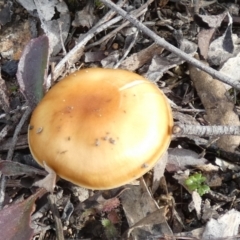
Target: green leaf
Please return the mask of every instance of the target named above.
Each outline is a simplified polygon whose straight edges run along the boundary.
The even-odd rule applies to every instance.
[[[106,234],[107,239],[114,239],[118,236],[118,232],[116,228],[109,219],[102,219],[101,222],[104,228],[105,236]]]

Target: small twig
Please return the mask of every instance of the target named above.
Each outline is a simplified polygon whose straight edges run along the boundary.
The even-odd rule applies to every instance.
[[[151,38],[158,44],[166,49],[171,52],[174,53],[189,63],[206,72],[210,74],[213,78],[218,79],[227,84],[239,90],[240,90],[240,83],[225,75],[203,64],[199,61],[182,51],[169,43],[152,31],[139,21],[128,13],[119,7],[115,5],[112,1],[108,0],[101,0],[102,4],[103,3],[114,10],[120,15],[124,18],[131,22],[131,23]]]
[[[0,211],[3,207],[3,205],[5,197],[6,181],[6,177],[2,174],[1,173],[0,180]]]
[[[27,119],[31,113],[32,110],[29,106],[25,111],[20,120],[17,126],[16,127],[12,140],[12,143],[7,155],[7,160],[12,160],[14,149],[18,139],[18,136],[22,128],[22,127]]]
[[[60,40],[62,47],[64,57],[66,54],[67,54],[63,39],[62,34],[63,36],[62,29],[63,22],[58,21],[59,29]]]
[[[191,112],[196,113],[205,112],[205,110],[203,109],[186,109],[179,107],[173,106],[171,107],[177,110],[177,111],[184,112]]]
[[[218,126],[215,125],[213,126],[190,125],[178,123],[174,125],[173,130],[173,134],[177,136],[188,135],[195,135],[200,137],[203,136],[213,136],[232,135],[240,135],[240,126],[222,126],[224,125]]]
[[[57,207],[56,206],[56,198],[53,194],[49,194],[51,195],[48,195],[48,199],[50,204],[50,208],[52,212],[53,217],[55,221],[56,230],[56,234],[57,240],[64,240],[63,229],[62,224]]]

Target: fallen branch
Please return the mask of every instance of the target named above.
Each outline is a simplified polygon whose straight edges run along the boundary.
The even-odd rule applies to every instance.
[[[224,125],[218,126],[213,126],[189,125],[180,123],[176,123],[173,128],[173,134],[177,136],[190,135],[195,135],[200,137],[203,136],[214,136],[231,135],[240,136],[240,126],[222,126]]]

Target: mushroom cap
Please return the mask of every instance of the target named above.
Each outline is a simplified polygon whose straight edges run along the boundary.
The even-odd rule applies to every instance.
[[[89,189],[109,189],[118,187],[138,178],[151,169],[158,160],[166,151],[170,142],[173,123],[171,109],[165,96],[158,87],[138,74],[124,70],[93,68],[78,71],[68,76],[52,87],[35,109],[31,117],[28,134],[29,147],[34,158],[40,165],[44,166],[44,162],[62,178]]]

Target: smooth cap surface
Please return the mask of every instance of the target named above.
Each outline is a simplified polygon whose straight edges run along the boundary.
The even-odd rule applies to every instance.
[[[167,149],[170,142],[173,123],[171,110],[165,96],[157,86],[137,74],[124,70],[94,68],[81,70],[70,75],[55,85],[45,96],[33,112],[30,122],[28,134],[30,150],[33,156],[41,166],[44,162],[61,177],[83,187],[94,189],[111,189],[125,184],[141,176],[150,170]]]

